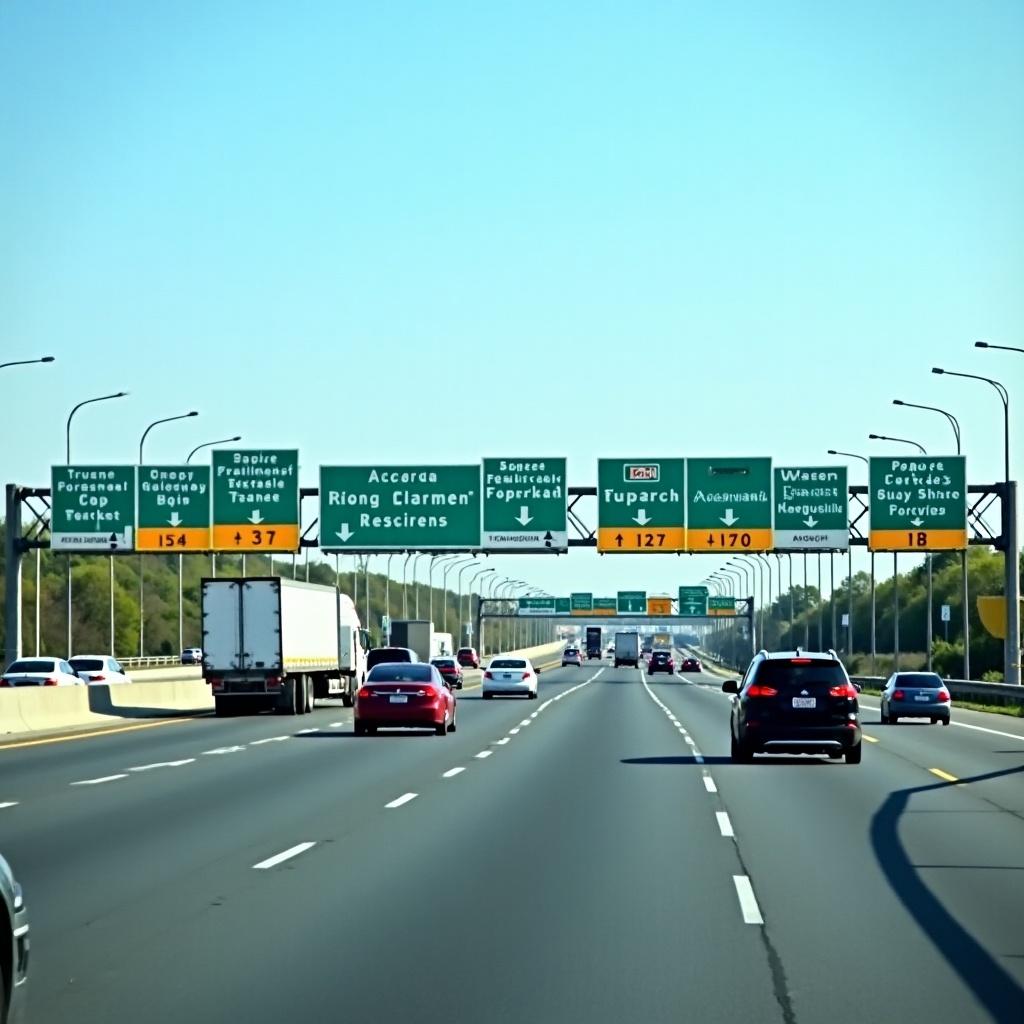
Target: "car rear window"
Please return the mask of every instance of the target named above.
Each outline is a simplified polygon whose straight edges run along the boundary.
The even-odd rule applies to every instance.
[[[809,684],[825,684],[832,686],[844,684],[847,680],[841,664],[833,661],[812,659],[808,661],[796,662],[789,660],[770,660],[762,662],[756,671],[755,679],[756,683],[771,685],[781,690],[801,688]]]
[[[457,653],[461,655],[462,654],[474,654],[475,652],[473,648],[464,647],[459,649]]]
[[[490,669],[526,669],[526,661],[521,659],[494,659],[490,665]]]
[[[410,653],[407,649],[401,648],[379,648],[370,650],[367,656],[367,662],[369,667],[384,663],[409,663],[412,659]]]
[[[55,671],[55,662],[51,660],[36,659],[38,660],[22,660],[14,662],[7,670],[7,673],[47,673]]]
[[[653,656],[654,660],[667,660],[669,657],[669,653],[662,651],[656,651]]]
[[[450,668],[455,667],[455,663],[454,659],[446,658],[444,659],[435,659],[430,663],[439,668],[446,667]]]
[[[938,688],[944,685],[941,677],[933,673],[901,673],[896,676],[895,684],[907,687],[911,687]]]
[[[565,654],[570,655],[577,655],[580,653],[578,649],[574,648],[568,648],[565,650]]]
[[[98,658],[72,658],[69,663],[78,671],[92,671],[103,670],[105,667],[103,660]]]
[[[429,665],[418,663],[409,663],[405,664],[379,664],[370,671],[367,678],[367,682],[426,682],[432,680],[432,673]]]

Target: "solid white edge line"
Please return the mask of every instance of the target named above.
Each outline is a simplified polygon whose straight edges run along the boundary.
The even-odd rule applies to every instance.
[[[19,805],[17,801],[8,801],[0,803],[0,809],[5,809]]]
[[[319,731],[319,727],[312,727],[298,730],[297,733],[298,735],[315,733]]]
[[[735,835],[732,824],[729,817],[728,812],[720,811],[716,813],[716,818],[722,837],[733,838]]]
[[[713,778],[709,776],[703,776],[703,783],[708,793],[717,793],[717,786]]]
[[[418,794],[409,792],[404,794],[400,797],[384,805],[386,809],[395,809],[404,805],[410,802],[416,798]]]
[[[1024,743],[1024,736],[1001,731],[985,727],[973,725],[953,720],[950,725],[954,727],[958,727],[1011,739]],[[880,708],[869,705],[862,705],[863,708],[874,711],[880,711]],[[864,724],[879,724],[877,723],[861,723]],[[956,706],[954,701],[953,708]]]
[[[281,742],[293,738],[289,735],[282,735],[278,736],[268,737],[265,738],[249,741],[249,746],[261,745],[273,742]]]
[[[104,783],[129,777],[127,773],[122,773],[114,775],[92,779],[73,782],[69,785],[92,785]]]
[[[448,779],[456,776],[467,770],[461,766],[450,769],[442,774],[442,778]]]
[[[253,865],[253,869],[258,870],[265,870],[273,867],[306,851],[316,845],[315,842],[303,842],[278,854],[258,863]]]
[[[745,875],[734,875],[733,878],[744,922],[748,924],[763,925],[764,921],[755,896],[749,877]]]

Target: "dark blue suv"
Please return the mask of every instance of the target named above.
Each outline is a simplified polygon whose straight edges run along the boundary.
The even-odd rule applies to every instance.
[[[750,762],[757,753],[796,753],[825,754],[834,759],[844,758],[848,764],[860,764],[862,744],[858,699],[859,687],[851,683],[844,667],[835,652],[804,652],[799,649],[791,652],[761,652],[755,656],[741,681],[729,680],[723,684],[722,690],[733,695],[731,715],[731,756],[734,761]]]

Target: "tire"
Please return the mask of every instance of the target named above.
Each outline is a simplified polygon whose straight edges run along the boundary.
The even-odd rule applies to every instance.
[[[862,757],[862,743],[858,742],[857,744],[847,749],[845,753],[845,758],[846,764],[860,764]]]
[[[931,717],[930,720],[930,724],[933,725],[937,724],[939,720],[935,717]]]
[[[894,715],[890,713],[887,724],[892,725],[897,725],[899,720],[898,716]]]
[[[737,741],[735,737],[731,735],[731,741],[730,754],[731,758],[734,763],[751,763],[754,757],[747,747]]]
[[[485,692],[480,695],[483,700],[490,700],[493,698],[493,694],[489,692]]]
[[[840,751],[828,751],[828,757],[833,760],[838,760],[843,757],[843,753],[840,749]]]
[[[528,694],[528,700],[534,700],[538,699],[539,695],[538,691],[533,691]]]
[[[366,735],[366,726],[362,723],[358,721],[353,721],[353,734],[356,736],[362,736]]]
[[[315,707],[315,680],[311,677],[307,677],[306,712],[308,714],[313,712]]]
[[[457,724],[455,715],[452,720],[448,728],[448,733],[455,733],[457,729]]]
[[[343,707],[350,708],[354,706],[354,697],[352,693],[346,692],[341,696]]]
[[[299,698],[297,681],[293,678],[285,681],[281,694],[278,696],[275,711],[279,715],[294,716],[299,714]]]
[[[949,718],[946,718],[942,719],[942,725],[945,726],[949,726],[950,724],[950,720]]]
[[[226,697],[215,697],[215,717],[234,717],[237,713],[237,703],[230,698]]]
[[[434,729],[435,736],[446,736],[448,731],[447,726],[447,714],[439,724],[435,724]]]

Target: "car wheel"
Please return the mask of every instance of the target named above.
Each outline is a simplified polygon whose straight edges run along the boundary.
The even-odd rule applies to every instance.
[[[847,764],[860,764],[862,755],[862,743],[859,742],[845,751],[845,760]]]
[[[950,720],[949,718],[946,718],[942,719],[942,725],[945,726],[949,726],[950,724]]]
[[[747,747],[739,742],[735,737],[731,735],[731,740],[730,755],[733,762],[740,763],[750,763],[752,760],[752,754]]]
[[[482,700],[492,700],[493,694],[489,692],[485,692],[481,694]]]
[[[843,755],[842,749],[838,751],[827,751],[829,759],[837,760],[842,759]]]
[[[349,693],[342,694],[342,703],[344,708],[350,708],[354,706],[354,699],[353,695]]]
[[[934,717],[930,717],[930,725],[934,725],[938,723],[938,718]]]
[[[353,734],[356,736],[364,736],[366,733],[366,728],[364,724],[356,720],[353,723]]]
[[[452,733],[456,732],[457,725],[455,716],[454,715],[448,729],[449,732]]]
[[[894,725],[898,724],[899,718],[895,715],[890,713],[888,717],[888,725]]]
[[[446,736],[448,731],[447,724],[447,713],[442,721],[434,726],[435,735],[440,736]]]

